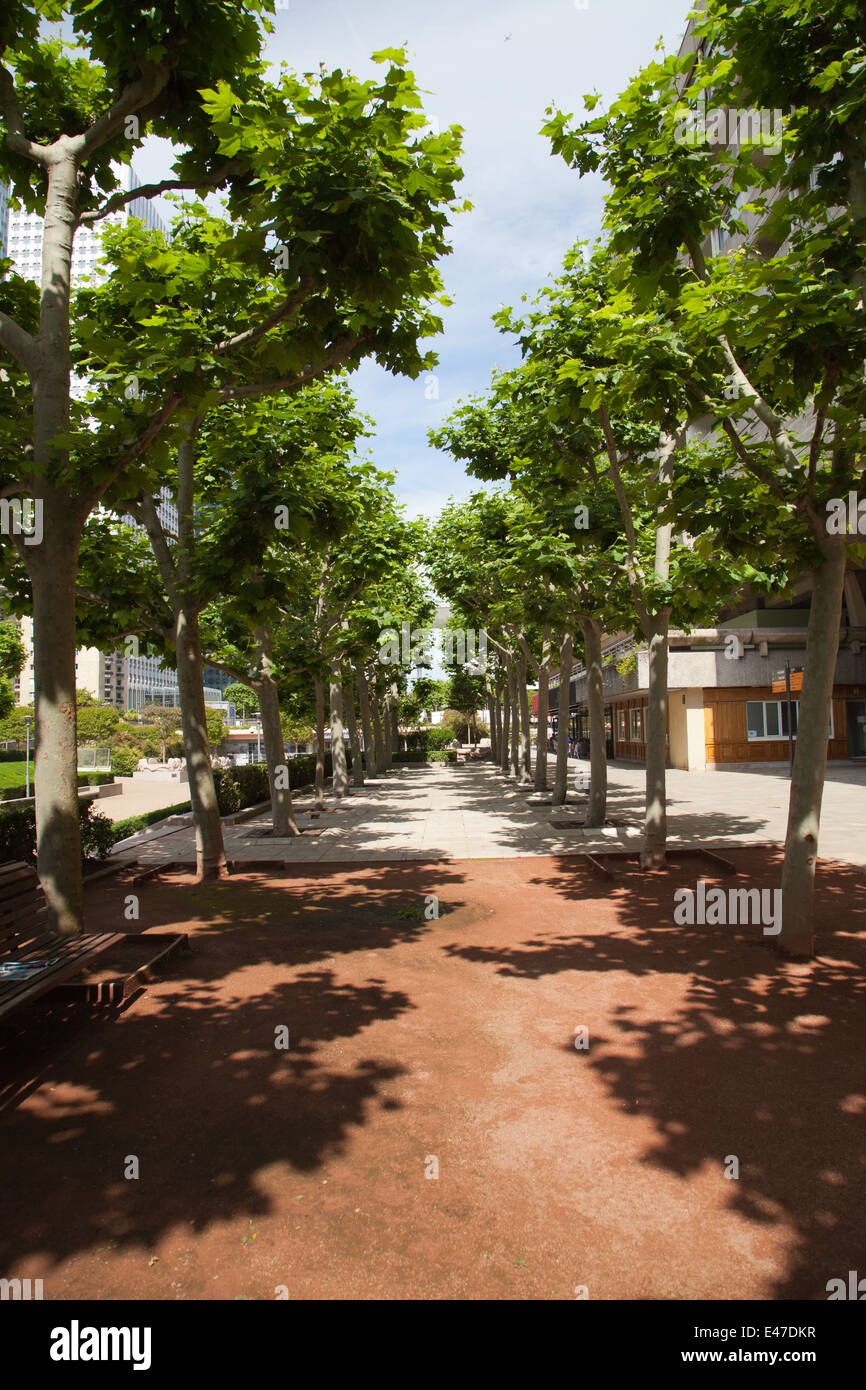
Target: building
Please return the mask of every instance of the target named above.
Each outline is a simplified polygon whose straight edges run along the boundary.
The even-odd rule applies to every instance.
[[[792,736],[796,739],[799,691],[802,684],[808,609],[753,609],[722,620],[715,629],[669,633],[667,764],[685,770],[700,771],[785,763],[789,761],[788,714],[785,680],[786,662],[790,679]],[[646,761],[645,724],[649,693],[649,657],[646,645],[622,636],[602,643],[607,757],[628,762]],[[840,634],[828,742],[828,762],[866,759],[866,621],[852,624],[850,608]],[[568,732],[577,742],[589,739],[586,666],[576,663],[569,690]],[[554,725],[558,722],[559,678],[552,681],[550,702]]]
[[[791,741],[795,741],[812,583],[811,574],[801,574],[791,599],[765,602],[743,593],[719,613],[715,629],[669,633],[668,764],[688,771],[788,763]],[[828,737],[828,762],[866,758],[866,568],[849,559]],[[645,762],[645,712],[648,704],[649,664],[647,647],[627,634],[615,634],[602,641],[607,756],[633,762]],[[746,244],[764,256],[783,249],[763,236],[759,213],[741,211],[750,194],[745,190],[736,201],[746,232],[717,229],[702,244],[705,255],[728,254]],[[577,742],[588,740],[588,714],[585,666],[576,662],[568,693],[568,731]],[[724,111],[724,140],[738,140],[744,121],[753,130],[759,114],[765,134],[772,132],[782,112]],[[680,48],[680,56],[699,52],[691,19]],[[711,418],[689,431],[693,439],[707,438],[715,426]],[[559,696],[558,679],[552,683],[551,710],[556,724]],[[790,715],[785,680],[787,666],[791,694]],[[811,434],[813,423],[806,419],[796,422]],[[680,87],[687,89],[691,75],[686,73]]]

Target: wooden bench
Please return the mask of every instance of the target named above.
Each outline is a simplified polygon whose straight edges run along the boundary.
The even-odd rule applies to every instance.
[[[8,863],[0,866],[0,1017],[21,1005],[60,985],[81,971],[112,946],[145,939],[144,935],[118,933],[84,934],[73,937],[61,936],[48,930],[48,910],[36,871],[26,863]],[[186,936],[171,938],[171,945],[186,943]],[[155,944],[167,942],[165,936],[152,938]],[[164,948],[159,956],[168,954]]]

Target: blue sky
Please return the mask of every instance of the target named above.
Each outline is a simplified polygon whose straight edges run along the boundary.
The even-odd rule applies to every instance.
[[[685,26],[690,0],[586,0],[586,9],[569,0],[536,0],[532,3],[495,3],[491,0],[369,0],[361,6],[346,0],[290,0],[276,13],[267,56],[301,71],[342,66],[363,77],[381,73],[369,56],[380,48],[405,45],[425,99],[425,111],[443,127],[455,123],[464,126],[464,179],[458,190],[475,208],[456,217],[452,231],[453,253],[441,262],[446,288],[455,303],[444,315],[444,333],[430,343],[439,354],[435,389],[426,376],[414,382],[393,377],[374,364],[366,364],[351,378],[361,407],[378,422],[371,445],[376,464],[396,474],[398,495],[410,514],[435,515],[450,496],[466,496],[476,485],[451,458],[429,447],[426,432],[451,412],[459,398],[485,390],[493,366],[506,367],[519,360],[515,349],[490,321],[499,304],[517,304],[524,293],[531,296],[558,267],[572,242],[597,235],[604,187],[597,178],[579,180],[538,133],[549,105],[582,113],[582,94],[598,90],[606,101],[615,97],[636,69],[652,59],[659,38],[675,51]],[[164,157],[154,149],[135,162],[145,178],[161,174]]]

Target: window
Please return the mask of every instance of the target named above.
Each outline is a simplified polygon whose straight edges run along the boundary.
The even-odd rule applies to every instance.
[[[626,711],[624,707],[617,710],[617,740],[622,743],[626,742],[628,738],[627,731]]]
[[[637,707],[629,709],[630,729],[630,735],[631,741],[639,742],[643,741],[643,724],[642,709]]]
[[[747,729],[747,737],[749,741],[760,740],[788,740],[788,714],[787,701],[748,701],[746,705]],[[799,701],[792,701],[792,712],[793,734],[796,739],[798,725]],[[833,714],[831,708],[828,735],[828,739],[834,738]]]

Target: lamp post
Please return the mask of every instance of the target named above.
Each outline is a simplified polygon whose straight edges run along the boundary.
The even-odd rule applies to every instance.
[[[30,718],[25,718],[26,736],[25,785],[25,794],[28,799],[30,795],[30,774],[29,770],[30,758],[30,726],[31,722]]]

